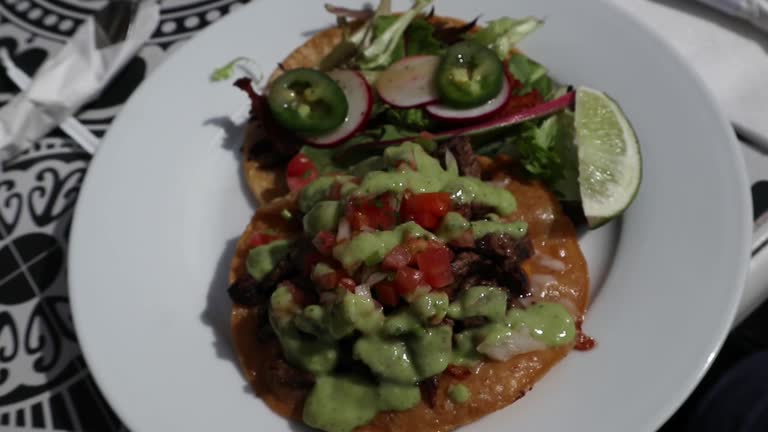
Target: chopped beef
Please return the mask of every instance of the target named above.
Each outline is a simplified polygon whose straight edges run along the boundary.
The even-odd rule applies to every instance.
[[[473,328],[480,327],[488,323],[488,319],[486,317],[482,317],[478,316],[479,317],[468,317],[463,319],[462,322],[463,326],[465,329],[469,328]]]
[[[289,254],[277,262],[275,266],[262,280],[258,281],[248,274],[238,279],[229,287],[228,292],[233,302],[244,306],[256,306],[265,303],[276,287],[279,283],[295,276],[298,271],[297,262],[293,254]]]
[[[439,385],[439,375],[435,375],[420,382],[419,385],[421,393],[422,399],[430,408],[434,409],[437,403],[437,392]]]
[[[529,293],[529,285],[527,276],[519,264],[533,255],[533,245],[528,237],[518,240],[507,234],[493,233],[487,235],[476,241],[474,250],[458,250],[451,265],[456,281],[454,291],[461,291],[473,286],[496,286],[504,288],[508,291],[510,302]]]
[[[494,212],[494,207],[478,203],[472,203],[470,207],[471,212],[470,214],[471,220],[475,220],[482,219],[489,214]]]
[[[533,247],[531,241],[527,236],[519,240],[508,234],[502,233],[491,233],[476,241],[477,251],[481,254],[496,260],[501,259],[508,260],[512,260],[519,263],[529,258],[533,255]]]
[[[479,264],[485,259],[475,252],[469,251],[464,252],[460,252],[455,256],[454,260],[451,264],[451,268],[455,278],[463,278],[467,276],[471,273],[476,273],[475,268]]]
[[[465,136],[458,136],[446,142],[440,144],[434,154],[444,165],[446,152],[450,151],[456,159],[460,175],[465,176],[470,176],[480,178],[482,173],[482,169],[474,152],[469,138]]]
[[[268,364],[268,373],[264,375],[269,381],[271,387],[286,387],[304,389],[308,389],[314,384],[315,380],[314,375],[311,373],[292,366],[285,360],[281,357],[277,357]]]
[[[455,206],[451,211],[458,213],[466,220],[477,220],[485,218],[488,214],[493,213],[495,209],[493,207],[477,203],[473,203],[471,204],[460,204]]]
[[[472,373],[470,369],[466,367],[457,365],[450,364],[446,369],[446,373],[456,378],[461,380],[465,379],[471,375]]]
[[[471,205],[469,204],[459,204],[454,206],[454,207],[450,210],[457,213],[467,220],[471,220],[472,218],[472,214]]]

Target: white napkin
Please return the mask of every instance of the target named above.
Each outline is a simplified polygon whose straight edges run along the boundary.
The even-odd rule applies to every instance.
[[[747,20],[764,30],[768,30],[768,0],[697,0],[710,5],[727,13]]]
[[[159,20],[159,5],[153,0],[147,0],[140,4],[127,33],[125,41],[99,49],[95,45],[95,25],[92,17],[86,20],[67,44],[54,56],[46,60],[37,71],[28,87],[0,109],[0,161],[12,157],[30,146],[36,140],[42,137],[98,95],[103,88],[122,68],[151,36]]]
[[[693,67],[700,75],[714,94],[726,114],[745,138],[768,150],[768,32],[761,31],[744,20],[732,17],[692,0],[611,0],[634,15],[664,37]]]

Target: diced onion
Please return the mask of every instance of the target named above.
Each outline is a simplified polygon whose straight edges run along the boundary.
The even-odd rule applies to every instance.
[[[361,284],[355,287],[355,294],[361,296],[367,297],[371,297],[370,285],[366,284]]]
[[[550,256],[546,254],[540,253],[535,255],[541,265],[549,269],[560,272],[565,271],[566,267],[565,263]]]
[[[376,272],[372,274],[366,279],[365,284],[369,286],[373,286],[387,278],[387,274],[382,272]]]
[[[337,235],[336,239],[337,243],[344,241],[349,240],[351,236],[351,227],[349,221],[345,218],[341,218],[338,228]]]
[[[453,171],[458,172],[458,164],[456,159],[452,151],[448,150],[447,150],[445,154],[445,166],[447,171]]]
[[[525,327],[521,327],[499,337],[492,342],[486,340],[477,346],[477,351],[485,355],[494,360],[501,361],[506,361],[516,355],[539,350],[545,349],[546,345],[542,342],[535,340],[530,334],[529,330]]]

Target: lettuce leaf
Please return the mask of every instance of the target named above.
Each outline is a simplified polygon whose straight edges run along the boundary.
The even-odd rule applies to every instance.
[[[516,134],[507,137],[502,144],[496,143],[490,144],[491,150],[484,148],[483,152],[494,151],[515,156],[530,176],[544,182],[563,200],[579,200],[578,173],[578,159],[577,152],[574,142],[574,126],[573,113],[569,110],[550,117],[538,124],[534,122],[524,123]]]
[[[515,53],[509,57],[508,66],[509,72],[521,83],[523,87],[517,90],[518,94],[524,94],[536,89],[545,100],[549,100],[553,92],[554,84],[548,75],[548,70],[542,65],[519,53]]]
[[[375,18],[373,24],[372,29],[375,40],[380,37],[391,27],[396,23],[398,16],[394,15],[383,15]],[[393,63],[406,56],[404,40],[401,36],[397,40],[391,52],[389,63]]]
[[[419,108],[399,109],[390,107],[383,112],[385,121],[401,128],[408,129],[419,132],[433,128],[435,123],[423,109]]]
[[[529,17],[521,19],[515,19],[507,17],[503,17],[489,22],[484,28],[477,32],[468,36],[468,38],[484,45],[495,51],[502,60],[507,58],[511,49],[514,48],[515,44],[542,25],[543,21],[533,17]]]
[[[434,26],[424,19],[420,18],[414,20],[407,28],[405,34],[405,52],[406,56],[421,55],[442,55],[445,49],[445,44],[435,38],[434,33],[435,29]]]
[[[395,17],[395,20],[369,44],[366,44],[361,48],[357,66],[361,69],[378,69],[383,68],[391,64],[394,56],[400,43],[402,43],[402,37],[406,29],[410,23],[419,13],[423,9],[430,4],[433,0],[414,0],[413,6],[407,11]]]

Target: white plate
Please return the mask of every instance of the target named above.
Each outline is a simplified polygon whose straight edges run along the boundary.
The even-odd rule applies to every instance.
[[[93,375],[117,413],[134,431],[291,430],[288,423],[272,413],[251,393],[232,358],[228,328],[229,301],[226,294],[226,270],[235,242],[253,210],[240,179],[237,157],[240,130],[236,127],[220,132],[228,114],[245,111],[246,97],[230,85],[209,83],[210,70],[242,54],[257,58],[266,71],[306,37],[304,32],[333,23],[318,3],[302,3],[260,0],[221,21],[185,45],[141,86],[110,130],[85,179],[73,226],[70,251],[71,300],[80,341]],[[593,431],[649,431],[659,426],[679,405],[711,363],[729,327],[745,277],[749,246],[749,199],[743,164],[733,133],[700,81],[666,43],[609,3],[566,0],[440,1],[439,13],[467,18],[535,15],[547,18],[546,26],[524,41],[522,48],[549,67],[559,80],[604,89],[621,103],[642,142],[645,180],[636,201],[620,222],[590,234],[583,241],[596,289],[585,329],[600,342],[593,352],[572,354],[541,381],[525,398],[463,430],[559,431],[566,428]]]

